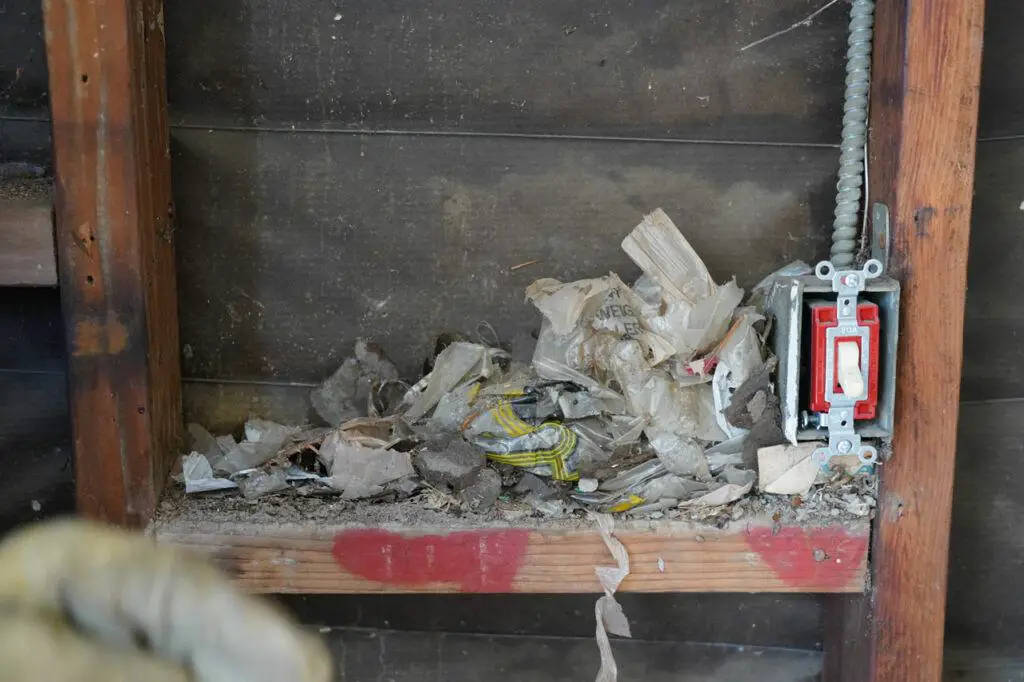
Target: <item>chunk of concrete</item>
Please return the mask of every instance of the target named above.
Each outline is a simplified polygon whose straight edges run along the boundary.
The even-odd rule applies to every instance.
[[[443,450],[427,449],[415,454],[413,458],[414,466],[421,477],[430,484],[439,488],[458,491],[464,489],[474,481],[476,475],[486,464],[485,454],[474,446],[460,439],[455,439]]]
[[[471,482],[459,493],[459,499],[470,511],[479,512],[485,512],[492,508],[501,493],[501,477],[499,473],[490,467],[484,467],[476,473]]]

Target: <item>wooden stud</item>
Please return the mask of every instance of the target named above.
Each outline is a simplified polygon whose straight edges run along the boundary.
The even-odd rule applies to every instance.
[[[169,152],[164,65],[163,9],[160,0],[43,0],[55,167],[55,211],[58,264],[69,350],[69,374],[79,512],[87,516],[134,526],[143,525],[151,516],[177,444],[181,411]]]
[[[593,593],[602,591],[593,568],[615,564],[599,532],[592,526],[484,526],[463,530],[439,527],[387,525],[387,529],[339,524],[265,524],[219,519],[196,526],[191,515],[154,521],[151,531],[158,542],[183,546],[209,555],[235,575],[242,587],[259,592],[324,593],[408,592]],[[867,568],[868,524],[863,522],[814,529],[772,524],[770,519],[737,522],[721,530],[668,521],[654,523],[620,522],[616,535],[628,549],[631,571],[620,590],[652,592],[864,592]]]
[[[868,676],[831,678],[882,682],[937,681],[941,679],[947,564],[959,395],[968,237],[970,224],[982,45],[983,0],[907,0],[878,3],[871,98],[870,175],[871,202],[884,202],[890,209],[892,224],[891,273],[902,281],[900,344],[897,371],[898,388],[892,458],[882,466],[878,517],[874,528],[872,559],[874,592],[869,613],[862,607],[847,613],[853,621],[833,632],[850,634],[851,628],[866,627],[866,638],[826,641],[826,649],[842,646],[849,654],[833,653],[846,662],[857,648],[868,658]]]

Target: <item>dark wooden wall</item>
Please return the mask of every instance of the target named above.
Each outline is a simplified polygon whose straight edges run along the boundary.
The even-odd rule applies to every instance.
[[[373,335],[411,376],[438,332],[474,330],[484,320],[521,352],[529,352],[538,318],[523,301],[522,290],[536,276],[575,278],[615,270],[628,279],[636,274],[617,244],[643,213],[660,205],[673,216],[720,280],[735,275],[745,287],[790,258],[812,260],[827,253],[845,53],[845,11],[832,7],[808,26],[742,52],[739,48],[798,20],[822,4],[808,0],[578,0],[362,2],[229,0],[167,3],[166,16],[186,413],[216,428],[232,426],[251,412],[302,419],[306,386],[334,368],[359,335]],[[954,642],[1024,654],[1024,600],[1019,596],[1024,490],[1016,475],[1024,452],[1024,374],[1016,337],[1024,332],[1020,279],[1024,152],[1024,96],[1017,78],[1024,6],[1014,0],[989,0],[975,217],[972,241],[959,465],[953,539],[949,631]],[[820,610],[815,598],[639,598],[627,607],[638,623],[652,623],[651,636],[818,646]],[[0,158],[47,159],[46,73],[36,0],[0,0]],[[6,403],[33,393],[14,381],[52,383],[45,407],[61,415],[60,357],[26,339],[56,317],[55,299],[0,306],[0,370]],[[455,606],[368,598],[344,602],[337,613],[385,613],[415,625],[501,630],[486,621],[494,603],[470,598]],[[509,610],[549,617],[516,617],[520,630],[564,632],[573,628],[571,600],[508,601]],[[536,259],[543,262],[514,273],[509,266]],[[715,620],[711,613],[738,611],[739,616]]]
[[[798,18],[806,0],[766,4],[760,0],[524,2],[511,8],[504,2],[333,3],[233,0],[168,8],[167,25],[179,230],[181,323],[187,375],[205,379],[313,381],[331,371],[359,336],[375,336],[411,376],[441,331],[471,332],[487,320],[503,339],[530,348],[538,317],[522,299],[525,286],[541,274],[571,279],[616,270],[629,278],[637,273],[617,245],[643,213],[661,205],[677,220],[721,279],[735,274],[749,285],[780,261],[822,254],[832,192],[840,90],[841,12],[836,12],[799,34],[741,53],[741,46]],[[540,265],[512,273],[509,266],[536,259]]]

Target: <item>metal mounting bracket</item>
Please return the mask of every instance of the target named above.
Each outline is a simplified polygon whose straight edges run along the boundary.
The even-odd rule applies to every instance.
[[[871,259],[879,261],[884,269],[888,269],[890,248],[890,215],[888,207],[883,203],[877,202],[872,205],[871,218]]]
[[[829,412],[819,415],[820,425],[828,430],[828,445],[815,450],[813,458],[825,469],[833,456],[856,455],[863,464],[875,464],[878,460],[878,452],[874,447],[863,443],[854,426],[854,408],[861,396],[849,396],[835,391],[835,341],[837,337],[859,336],[862,340],[860,369],[864,376],[864,385],[867,386],[867,371],[870,352],[868,330],[859,324],[857,316],[858,295],[864,290],[867,280],[879,277],[883,270],[882,262],[873,258],[867,261],[861,270],[837,270],[830,261],[819,262],[815,268],[815,274],[819,279],[831,283],[832,291],[837,294],[836,308],[837,324],[826,332],[827,343],[825,376],[826,392],[825,396],[829,403]]]

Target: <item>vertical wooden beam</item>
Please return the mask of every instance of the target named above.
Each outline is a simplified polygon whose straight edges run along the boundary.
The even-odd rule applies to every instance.
[[[43,0],[55,162],[55,213],[59,276],[69,349],[69,377],[79,511],[88,516],[135,527],[150,518],[176,446],[180,420],[180,376],[172,224],[173,220],[164,65],[163,9],[160,0]]]
[[[870,618],[854,615],[870,632],[863,648],[870,653],[870,677],[873,682],[938,682],[941,678],[947,567],[960,380],[967,251],[971,212],[983,23],[983,0],[880,0],[877,6],[875,47],[871,101],[870,172],[871,200],[885,202],[891,210],[893,251],[890,271],[903,282],[895,433],[892,458],[882,467],[880,499],[873,541],[874,590]]]

